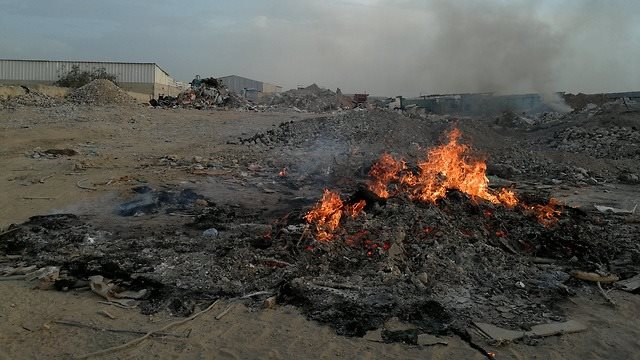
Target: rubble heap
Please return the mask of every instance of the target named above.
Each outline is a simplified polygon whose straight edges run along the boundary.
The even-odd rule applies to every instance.
[[[374,143],[378,148],[382,143],[399,151],[407,149],[412,142],[429,143],[439,137],[437,133],[425,139],[426,129],[433,129],[440,133],[448,124],[444,122],[428,124],[418,119],[410,119],[392,111],[377,109],[369,111],[349,111],[329,116],[318,117],[300,122],[283,122],[277,128],[256,134],[250,137],[237,139],[239,144],[252,145],[283,146],[304,147],[315,146],[319,143],[325,143],[329,144],[338,142],[345,146],[357,146],[365,148]]]
[[[449,334],[462,331],[474,320],[516,329],[565,318],[557,302],[585,286],[571,276],[573,270],[613,272],[619,274],[637,273],[640,254],[633,244],[638,239],[633,226],[616,217],[604,218],[565,207],[553,224],[545,225],[524,207],[510,208],[472,199],[458,191],[451,191],[435,203],[419,203],[403,195],[373,202],[356,217],[345,216],[331,241],[318,241],[307,227],[302,212],[293,211],[275,222],[267,223],[259,211],[235,206],[219,206],[194,195],[149,194],[147,199],[127,202],[125,216],[178,211],[195,216],[193,222],[182,226],[155,227],[152,231],[134,228],[104,228],[70,214],[33,217],[24,224],[11,226],[2,236],[0,254],[19,255],[21,263],[39,266],[60,266],[62,275],[53,286],[69,289],[95,274],[114,279],[121,287],[136,290],[146,289],[147,295],[139,305],[145,314],[167,309],[174,314],[186,316],[194,311],[197,302],[217,297],[232,297],[253,294],[259,304],[268,297],[276,296],[277,302],[298,305],[310,318],[333,326],[340,335],[361,336],[393,317],[413,325],[413,333]],[[357,192],[346,192],[350,201],[360,198]],[[521,196],[530,204],[546,200]],[[209,205],[204,208],[192,205],[203,202]]]
[[[380,147],[390,149],[406,158],[411,158],[422,152],[421,148],[435,144],[444,130],[456,123],[482,153],[491,154],[488,161],[489,173],[512,181],[525,181],[538,180],[546,184],[560,184],[593,185],[609,182],[616,182],[622,170],[636,174],[640,174],[640,125],[632,114],[612,112],[605,107],[596,115],[579,112],[560,116],[554,113],[543,114],[530,125],[505,128],[496,124],[494,119],[460,118],[449,116],[408,117],[389,110],[376,109],[365,111],[353,110],[296,122],[287,121],[270,130],[243,137],[229,142],[287,154],[278,158],[287,158],[287,163],[281,166],[289,166],[296,162],[304,162],[306,171],[312,163],[336,171],[342,165],[332,161],[335,157],[344,159],[352,158],[355,163],[372,162],[377,155]],[[597,164],[588,171],[576,166],[572,159],[577,156],[597,158]],[[525,145],[514,140],[514,134],[525,133],[528,138]],[[295,153],[305,153],[304,158],[294,159]],[[561,158],[557,155],[561,152],[567,155]]]
[[[180,93],[177,97],[165,96],[150,101],[151,106],[172,107],[177,107],[201,109],[208,109],[225,107],[238,108],[251,108],[250,102],[239,95],[227,89],[223,82],[211,77],[203,79],[197,87],[193,87]]]
[[[564,206],[546,196],[490,187],[484,160],[460,141],[460,130],[453,129],[444,144],[430,148],[420,161],[406,161],[383,153],[358,185],[333,185],[312,208],[295,206],[279,219],[266,218],[265,208],[218,205],[192,191],[155,191],[147,187],[134,188],[135,198],[117,207],[118,215],[125,217],[178,212],[193,220],[183,225],[150,223],[154,231],[111,221],[95,224],[69,214],[34,217],[22,225],[14,225],[0,235],[0,255],[15,255],[6,259],[40,267],[59,266],[61,276],[53,285],[65,289],[95,275],[115,280],[122,288],[144,291],[145,297],[139,305],[146,314],[168,308],[173,314],[188,315],[194,311],[196,301],[208,301],[216,297],[253,297],[260,304],[267,299],[298,306],[311,318],[332,325],[340,335],[361,336],[395,317],[411,325],[411,333],[383,333],[384,340],[414,343],[419,334],[462,334],[472,322],[485,322],[513,329],[527,329],[533,325],[563,320],[564,316],[558,302],[586,286],[577,279],[611,282],[636,275],[640,269],[637,225],[616,213],[609,216]]]
[[[109,80],[103,79],[97,79],[71,92],[67,97],[70,102],[81,104],[94,105],[114,105],[135,104],[136,100],[129,95],[119,87]]]
[[[587,153],[595,157],[599,158],[620,159],[624,158],[640,160],[640,131],[634,127],[614,126],[608,127],[602,127],[591,129],[575,126],[565,129],[556,133],[553,138],[549,140],[550,145],[558,149],[573,152]]]
[[[271,107],[278,109],[292,109],[300,111],[306,111],[318,113],[329,112],[344,108],[348,109],[351,108],[351,100],[345,101],[343,96],[328,89],[323,89],[314,84],[305,88],[299,89],[294,89],[281,93],[276,93],[260,97],[258,104]]]
[[[18,107],[22,106],[39,107],[48,108],[57,106],[65,102],[64,99],[57,98],[46,95],[38,92],[31,91],[23,95],[9,97],[5,99],[0,99],[0,109],[9,109]]]

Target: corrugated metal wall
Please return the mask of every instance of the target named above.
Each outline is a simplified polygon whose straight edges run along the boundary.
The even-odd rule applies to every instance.
[[[239,94],[240,94],[242,90],[246,88],[249,89],[255,89],[262,92],[262,82],[242,77],[234,75],[223,77],[217,79],[224,83],[229,89]]]
[[[262,92],[267,93],[277,93],[282,91],[282,87],[274,84],[267,83],[263,83],[262,86],[263,87]]]
[[[90,71],[95,69],[104,68],[108,73],[116,75],[116,81],[123,83],[154,83],[154,78],[156,65],[152,63],[129,63],[95,62],[55,61],[10,60],[0,60],[0,80],[19,81],[38,81],[51,82],[55,81],[68,72],[74,65],[78,65],[81,71]]]
[[[156,84],[160,84],[175,87],[177,87],[176,81],[159,67],[157,65],[155,68],[155,76],[154,80]]]

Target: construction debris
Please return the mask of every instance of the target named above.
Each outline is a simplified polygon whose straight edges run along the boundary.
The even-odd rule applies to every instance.
[[[621,280],[615,283],[615,286],[622,290],[633,293],[638,291],[640,288],[640,274],[638,274],[630,278],[623,280]]]
[[[150,105],[162,107],[178,107],[199,109],[230,108],[252,108],[251,104],[245,99],[231,91],[229,91],[223,83],[217,79],[211,77],[209,78],[201,79],[197,84],[193,84],[191,88],[182,92],[175,97],[169,96],[162,96],[157,99],[150,100]]]

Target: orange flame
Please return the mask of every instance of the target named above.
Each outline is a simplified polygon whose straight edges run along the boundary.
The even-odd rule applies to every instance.
[[[425,201],[433,202],[445,196],[448,189],[456,189],[470,196],[480,198],[495,203],[501,203],[498,197],[489,191],[489,182],[486,176],[486,162],[472,159],[468,155],[469,146],[457,142],[461,134],[458,129],[454,129],[448,134],[449,142],[429,150],[426,161],[419,163],[419,175],[411,174],[402,178],[402,182],[409,185],[413,188],[411,192],[415,198]]]
[[[531,211],[535,214],[538,221],[539,222],[546,227],[549,227],[556,224],[558,222],[558,218],[561,214],[561,204],[555,198],[551,198],[548,204],[544,205],[539,204],[533,205],[525,205],[525,208]]]
[[[391,195],[388,190],[388,185],[390,182],[399,180],[398,175],[405,167],[405,163],[402,161],[397,161],[389,154],[384,153],[380,158],[371,168],[368,175],[372,178],[367,185],[371,191],[382,198],[387,198]]]
[[[400,173],[406,169],[405,161],[398,161],[388,154],[382,155],[378,162],[372,166],[370,173],[373,179],[369,183],[369,190],[384,198],[389,197],[388,184],[398,180],[409,188],[408,190],[412,197],[422,201],[433,202],[446,196],[447,189],[456,189],[474,198],[483,199],[495,204],[501,204],[511,207],[519,202],[513,190],[501,189],[496,195],[489,190],[489,182],[486,176],[486,162],[471,158],[468,145],[458,143],[461,133],[459,129],[453,129],[448,135],[449,140],[447,143],[429,150],[425,161],[418,163],[419,170],[417,174],[410,172]]]
[[[357,202],[357,203],[345,206],[345,212],[353,218],[357,217],[362,210],[363,210],[366,205],[366,201],[365,200],[361,200]]]
[[[466,194],[475,199],[480,199],[508,207],[513,207],[521,203],[512,190],[503,188],[496,192],[489,188],[489,181],[486,175],[486,163],[470,155],[469,146],[458,142],[461,135],[460,129],[453,129],[448,135],[448,142],[429,150],[426,160],[418,163],[419,172],[415,173],[407,170],[406,163],[402,160],[396,160],[389,154],[383,154],[371,168],[369,174],[372,178],[368,183],[369,190],[383,198],[391,196],[389,185],[395,182],[414,199],[427,202],[434,202],[445,197],[448,190],[454,189]],[[315,225],[317,241],[331,241],[343,215],[355,217],[362,211],[367,203],[363,200],[351,205],[345,205],[337,193],[325,189],[321,201],[303,217],[307,222]],[[525,209],[534,213],[540,223],[547,227],[556,223],[560,214],[559,205],[555,199],[551,199],[548,205],[522,205]],[[498,232],[495,236],[504,237],[506,233]]]
[[[321,201],[303,217],[309,224],[315,224],[316,232],[316,239],[319,241],[330,241],[333,237],[333,233],[338,227],[342,216],[342,212],[344,205],[338,193],[325,189]]]
[[[338,193],[325,189],[322,198],[319,203],[303,217],[309,223],[315,225],[316,231],[316,239],[319,241],[329,241],[334,238],[334,233],[338,228],[343,215],[347,215],[356,218],[366,205],[365,201],[361,200],[353,204],[345,205],[341,199]]]

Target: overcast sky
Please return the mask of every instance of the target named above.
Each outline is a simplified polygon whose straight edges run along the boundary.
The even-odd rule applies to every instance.
[[[234,74],[282,85],[285,89],[313,83],[333,89],[339,87],[346,92],[367,92],[378,95],[414,95],[436,93],[491,91],[500,92],[558,91],[591,92],[640,90],[640,0],[486,0],[482,1],[460,0],[386,1],[364,0],[286,0],[278,1],[256,0],[213,1],[117,0],[0,0],[0,58],[31,59],[156,62],[177,80],[188,81],[196,74],[215,77]]]

